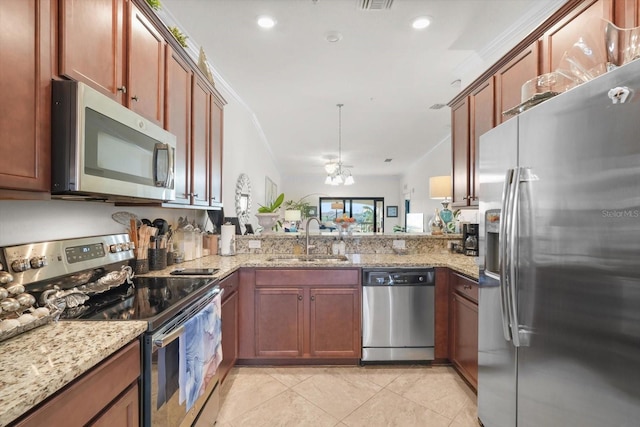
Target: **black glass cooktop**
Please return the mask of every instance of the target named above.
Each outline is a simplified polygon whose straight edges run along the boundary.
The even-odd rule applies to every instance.
[[[177,277],[137,277],[133,279],[135,286],[125,285],[101,295],[92,297],[85,305],[88,309],[83,313],[76,318],[87,320],[147,320],[150,324],[149,329],[153,330],[167,319],[176,314],[215,286],[217,281],[211,278]]]

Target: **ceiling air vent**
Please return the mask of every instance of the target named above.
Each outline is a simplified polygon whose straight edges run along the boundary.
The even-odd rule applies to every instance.
[[[436,103],[429,107],[429,109],[436,110],[438,110],[443,108],[447,105],[446,104]]]
[[[394,0],[357,0],[358,8],[362,10],[379,10],[390,9],[392,5]]]

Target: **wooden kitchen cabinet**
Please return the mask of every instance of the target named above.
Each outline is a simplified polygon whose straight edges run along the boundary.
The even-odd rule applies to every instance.
[[[0,20],[4,26],[0,34],[0,48],[4,65],[0,70],[0,90],[5,100],[0,106],[0,132],[3,136],[0,141],[0,198],[29,198],[44,199],[49,197],[50,183],[50,136],[52,52],[52,21],[56,3],[51,0],[2,0],[0,4]],[[24,194],[13,190],[26,190]]]
[[[165,94],[165,129],[176,136],[175,179],[175,199],[171,203],[182,204],[190,204],[191,198],[191,100],[193,72],[184,59],[174,51],[168,44],[166,49]]]
[[[222,173],[223,139],[223,133],[224,113],[223,109],[225,102],[217,93],[212,92],[210,96],[210,145],[209,168],[209,206],[222,206]]]
[[[458,371],[473,387],[477,389],[478,367],[478,286],[476,282],[451,271],[449,280],[450,290],[449,319],[449,343],[450,359],[453,365]]]
[[[537,40],[520,53],[497,71],[495,75],[496,95],[496,100],[495,121],[496,125],[504,122],[514,116],[506,116],[501,113],[517,106],[522,102],[521,93],[521,89],[523,84],[541,74],[539,67],[539,42]]]
[[[210,93],[205,82],[198,78],[194,78],[192,84],[192,104],[191,115],[192,119],[191,136],[191,186],[190,200],[192,205],[209,206],[209,200],[208,158],[210,147]]]
[[[468,206],[469,182],[469,100],[467,96],[461,100],[458,104],[452,106],[452,158],[453,162],[452,173],[452,207]]]
[[[17,421],[15,427],[41,426],[86,425],[139,426],[139,381],[141,370],[140,342],[137,340],[132,342],[46,400]]]
[[[495,104],[494,81],[492,76],[469,96],[470,106],[470,124],[469,147],[468,151],[469,159],[469,169],[468,206],[478,206],[479,202],[479,162],[480,136],[492,129],[495,125]]]
[[[436,267],[435,290],[435,309],[434,326],[435,332],[434,351],[435,363],[449,362],[449,283],[450,269],[442,267]]]
[[[240,329],[239,358],[242,363],[260,363],[305,360],[310,363],[358,363],[361,352],[360,332],[361,328],[361,293],[359,269],[242,269],[240,276]]]
[[[129,21],[127,51],[128,64],[126,106],[159,125],[163,126],[165,77],[165,43],[164,38],[133,2],[128,2],[129,8]]]
[[[220,281],[220,287],[224,290],[221,307],[222,333],[222,341],[223,359],[219,366],[219,377],[223,383],[228,373],[236,363],[238,354],[238,328],[239,276],[238,272],[234,272],[229,276]]]
[[[87,84],[139,113],[148,119],[162,125],[164,110],[164,39],[152,24],[131,1],[117,0],[60,0],[59,46],[60,46],[59,74]]]

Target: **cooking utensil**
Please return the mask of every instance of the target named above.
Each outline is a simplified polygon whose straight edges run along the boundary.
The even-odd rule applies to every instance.
[[[112,214],[112,219],[122,225],[129,226],[133,219],[136,223],[136,228],[141,224],[141,220],[134,214],[129,212],[123,211]]]
[[[169,225],[167,221],[161,218],[158,218],[153,221],[152,225],[159,230],[157,235],[163,235],[167,233],[169,229]]]

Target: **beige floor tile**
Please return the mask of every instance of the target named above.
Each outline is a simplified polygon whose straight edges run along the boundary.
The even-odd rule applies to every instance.
[[[252,409],[264,402],[281,393],[288,388],[268,374],[262,373],[259,369],[247,370],[241,369],[232,377],[228,378],[229,385],[226,379],[221,392],[221,409],[218,418],[218,422],[228,422]]]
[[[424,370],[420,373],[404,374],[400,376],[390,384],[387,388],[392,391],[448,418],[453,419],[460,411],[469,399],[467,386],[458,380],[446,369],[436,368],[438,369]]]
[[[410,367],[412,366],[401,367],[369,365],[362,367],[345,368],[345,370],[352,370],[354,374],[371,382],[381,387],[385,387],[402,374],[416,371],[421,368]]]
[[[284,367],[273,367],[263,368],[264,373],[268,374],[288,387],[293,387],[306,379],[318,373],[324,372],[325,367],[301,367],[288,366]]]
[[[459,427],[467,426],[470,427],[478,427],[477,414],[477,407],[475,401],[468,400],[463,407],[455,417],[454,417],[452,426]]]
[[[343,423],[350,427],[445,427],[449,426],[451,419],[442,416],[420,405],[402,397],[388,390],[382,390],[352,413],[343,420]]]
[[[232,420],[233,426],[252,427],[296,427],[300,426],[327,427],[334,427],[339,421],[335,418],[311,403],[295,392],[288,390],[265,402],[239,417]]]
[[[366,380],[348,380],[344,378],[345,373],[341,374],[333,371],[337,368],[328,368],[327,372],[315,375],[307,379],[294,387],[293,390],[317,406],[330,414],[340,420],[350,413],[374,395],[380,388],[380,387]]]

